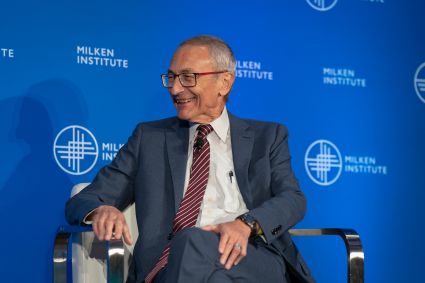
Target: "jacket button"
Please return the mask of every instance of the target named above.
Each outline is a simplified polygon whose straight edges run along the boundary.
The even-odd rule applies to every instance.
[[[276,227],[277,228],[272,229],[271,234],[272,232],[272,236],[273,235],[279,234],[277,233],[281,230],[282,226],[280,225]]]
[[[168,240],[170,241],[173,237],[173,233],[169,233],[167,237]]]

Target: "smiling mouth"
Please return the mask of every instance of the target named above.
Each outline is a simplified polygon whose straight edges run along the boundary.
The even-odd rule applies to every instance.
[[[174,99],[174,102],[177,104],[183,104],[188,103],[196,99],[196,97],[192,97],[192,98],[183,99],[177,98]]]

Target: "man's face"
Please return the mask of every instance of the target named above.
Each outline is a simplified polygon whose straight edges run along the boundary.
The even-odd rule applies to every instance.
[[[226,73],[215,75],[201,75],[197,77],[197,84],[193,87],[183,87],[177,77],[172,88],[168,88],[177,111],[177,116],[181,119],[204,124],[212,121],[220,116],[225,105],[225,96],[230,90],[231,85],[226,78],[232,78],[231,74]],[[175,74],[188,73],[197,73],[217,71],[222,71],[215,69],[206,46],[200,46],[184,45],[175,52],[169,67],[169,71]]]

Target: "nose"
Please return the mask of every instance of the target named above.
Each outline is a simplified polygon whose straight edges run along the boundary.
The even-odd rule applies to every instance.
[[[171,95],[177,95],[184,91],[184,87],[181,84],[180,80],[177,77],[174,81],[173,85],[170,89],[169,87],[169,91]]]

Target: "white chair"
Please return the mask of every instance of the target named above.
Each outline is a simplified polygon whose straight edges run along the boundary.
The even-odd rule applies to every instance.
[[[120,241],[102,242],[96,239],[92,231],[91,227],[71,227],[60,227],[56,238],[55,253],[63,249],[68,250],[68,242],[71,238],[72,277],[67,278],[61,270],[68,267],[63,264],[67,261],[65,257],[59,256],[54,262],[55,267],[54,272],[54,282],[67,282],[71,280],[76,283],[111,282],[112,278],[120,277],[127,278],[127,273],[133,250],[134,245],[129,246]],[[124,215],[129,226],[131,236],[134,241],[137,240],[138,234],[137,223],[135,217],[135,209],[133,204],[124,211]],[[77,194],[91,183],[80,183],[73,187],[71,193],[71,197]],[[121,282],[115,279],[112,282]],[[63,267],[59,268],[62,262]],[[108,250],[107,254],[104,250]]]

